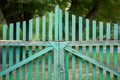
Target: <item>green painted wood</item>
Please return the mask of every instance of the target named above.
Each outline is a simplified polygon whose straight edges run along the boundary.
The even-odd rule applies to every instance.
[[[67,11],[65,13],[65,41],[68,41],[69,39],[69,15]]]
[[[110,46],[107,46],[106,49],[106,64],[109,68],[110,64]],[[107,23],[107,29],[106,33],[107,37],[107,40],[110,40],[110,23]],[[110,80],[110,72],[106,72],[106,80]]]
[[[32,30],[33,23],[33,20],[31,20],[33,19],[29,20],[29,41],[32,41],[32,32],[33,28]]]
[[[65,56],[65,80],[69,80],[69,56],[68,51],[66,51]]]
[[[26,21],[24,21],[23,24],[23,41],[26,41]]]
[[[89,41],[89,19],[86,19],[86,41]],[[89,63],[90,62],[86,61],[86,80],[89,80]],[[86,56],[89,56],[89,46],[86,45]]]
[[[52,80],[52,51],[49,51],[48,56],[48,80]],[[53,40],[52,35],[52,30],[53,32],[52,28],[53,24],[52,25],[53,18],[52,20],[53,13],[51,13],[53,12],[49,13],[49,41],[52,41]]]
[[[82,35],[83,31],[82,29],[83,29],[82,25],[83,27],[82,17],[79,17],[79,41],[82,41],[83,40],[83,36],[82,38],[83,34]]]
[[[36,64],[35,69],[35,80],[38,80],[39,78],[39,58],[36,58],[35,61],[35,66]],[[40,20],[39,22],[39,17],[37,17],[36,20],[36,41],[39,41],[39,30],[40,32],[39,27]],[[39,46],[36,46],[36,54],[39,50]]]
[[[76,19],[75,15],[72,15],[72,41],[75,41],[75,37],[76,33],[75,35],[76,28],[75,23],[76,23],[75,19]]]
[[[76,66],[75,67],[76,63],[76,57],[73,53],[72,55],[72,80],[75,80],[75,74],[76,76],[75,72],[76,74],[76,68],[75,70]],[[76,31],[75,22],[75,15],[72,15],[72,41],[75,41],[75,29]],[[73,49],[75,49],[75,46],[72,46]]]
[[[57,43],[52,45],[56,46],[56,49],[54,49],[54,80],[58,80],[58,43],[56,42]]]
[[[12,66],[1,72],[0,73],[0,77],[16,69],[17,68],[18,68],[28,63],[42,55],[53,49],[53,47],[48,47],[42,50],[37,53],[36,53],[33,55],[29,57],[18,63]]]
[[[118,40],[114,40],[116,41],[111,40],[107,41],[106,40],[102,41],[63,41],[69,43],[68,46],[119,46],[120,45],[120,41]],[[33,41],[35,42],[31,41],[0,41],[0,46],[51,46],[50,43],[50,41]],[[53,42],[52,40],[51,42]]]
[[[16,26],[16,40],[20,40],[20,22],[17,22],[15,28]],[[16,63],[19,63],[20,59],[20,49],[18,45],[16,48]],[[19,68],[17,68],[16,71],[16,80],[17,80],[21,79],[19,77],[20,74],[19,73]]]
[[[65,41],[68,41],[69,39],[69,26],[68,28],[69,24],[69,20],[68,22],[69,18],[68,14],[69,16],[68,12],[65,12]],[[67,51],[65,53],[65,80],[68,80],[69,78],[69,55]]]
[[[114,68],[117,72],[118,66],[118,46],[114,46],[114,60],[113,58],[114,62],[113,60],[114,64]],[[118,40],[118,24],[114,24],[114,40]],[[118,77],[114,75],[114,80],[118,80]]]
[[[52,16],[53,18],[53,13],[51,13],[53,12],[49,13],[49,41],[52,41],[53,39],[52,33],[53,35],[52,31],[53,32],[52,26],[53,26],[52,22],[53,22]]]
[[[24,64],[22,67],[22,80],[26,80],[26,69]],[[26,57],[26,51],[25,47],[22,47],[22,52],[23,56],[22,54],[22,59],[23,61]]]
[[[9,48],[9,66],[11,67],[13,64],[13,47],[11,45]],[[10,29],[9,34],[9,40],[13,40],[13,24],[10,24],[10,28],[9,31]],[[13,79],[13,75],[11,71],[9,74],[9,80],[12,80]]]
[[[43,16],[42,19],[42,41],[45,41],[46,39],[46,16]]]
[[[64,52],[62,44],[60,42],[60,47],[58,44],[59,47],[57,48],[60,48],[58,52],[59,52],[59,66],[60,64],[59,69],[59,80],[65,80],[65,76],[64,63]],[[62,11],[63,10],[59,9],[59,41],[62,41],[63,37],[63,35],[62,32],[63,34],[62,29]]]
[[[90,40],[89,39],[89,19],[86,19],[86,41]]]
[[[90,62],[86,61],[86,80],[89,80],[89,63]],[[89,56],[89,46],[86,46],[86,56]]]
[[[23,35],[23,41],[26,41],[26,21],[24,21],[22,27],[23,25],[23,33],[22,31]],[[25,80],[26,78],[26,69],[24,64],[22,67],[22,80]],[[22,54],[22,59],[23,61],[26,57],[26,50],[24,45],[22,48],[22,52],[23,56]]]
[[[102,42],[103,40],[103,22],[99,22],[99,38]]]
[[[39,80],[39,58],[36,58],[35,61],[35,80]],[[36,46],[36,53],[39,52],[39,48],[40,47]]]
[[[57,49],[54,50],[54,80],[58,80],[58,50],[58,46],[56,46]],[[58,35],[59,37],[58,33],[58,29],[59,23],[58,25],[59,21],[58,22],[59,18],[59,13],[58,15],[59,11],[59,7],[57,6],[56,5],[55,12],[55,36],[54,34],[55,38],[55,41],[58,41]],[[58,44],[58,43],[57,42],[57,44]]]
[[[32,41],[32,32],[33,20],[31,20],[33,19],[29,20],[29,41]],[[28,75],[28,79],[31,80],[32,80],[32,61],[28,63],[28,73],[29,71]],[[32,56],[32,46],[30,46],[28,51],[29,51],[28,55],[29,57]]]
[[[59,54],[60,58],[60,62],[59,73],[60,75],[59,74],[60,79],[58,80],[65,80],[65,76],[64,63],[64,52],[63,47],[64,46],[60,45],[59,53],[60,52]]]
[[[99,38],[102,42],[103,38],[103,23],[101,22],[99,22]],[[103,46],[100,46],[99,49],[99,55],[100,53],[99,60],[102,64],[103,62]],[[103,80],[103,69],[101,68],[99,68],[99,76],[100,80]]]
[[[79,41],[82,41],[82,31],[83,33],[82,26],[82,17],[79,17]],[[82,58],[79,58],[79,80],[82,80]],[[82,46],[79,46],[79,50],[82,54]]]
[[[118,76],[119,78],[120,76],[119,72],[117,72],[113,69],[111,69],[107,66],[106,66],[99,62],[91,58],[86,56],[82,53],[79,52],[72,48],[68,47],[67,47],[64,49],[70,52],[75,55],[84,59],[97,66],[113,74],[114,75]]]
[[[82,66],[83,68],[82,63],[82,58],[79,58],[79,80],[80,80],[84,79],[82,77]],[[81,47],[80,45],[79,50],[82,54],[82,46]]]
[[[58,13],[59,11],[59,7],[57,5],[55,8],[55,36],[54,34],[55,38],[55,41],[58,41],[58,25],[59,27],[58,23],[59,23],[58,19],[59,17]]]
[[[41,75],[42,79],[43,80],[45,80],[45,54],[43,54],[42,57],[42,77]],[[45,47],[42,47],[43,50]]]
[[[43,42],[45,41],[33,41],[35,42],[31,41],[23,41],[19,40],[19,41],[14,40],[11,40],[7,41],[0,41],[0,46],[51,46],[49,41]],[[119,44],[119,43],[118,42],[118,44]]]
[[[63,34],[62,27],[62,11],[63,10],[59,9],[59,41],[62,41],[63,39],[63,35],[62,32]]]
[[[45,41],[46,37],[46,16],[43,16],[42,21],[42,41]],[[42,80],[45,80],[45,54],[43,54],[42,57]],[[42,49],[46,48],[44,47],[43,45]]]
[[[92,38],[95,42],[96,38],[96,21],[93,21],[92,24]],[[92,80],[96,80],[96,65],[92,64]],[[96,46],[92,46],[92,55],[93,59],[96,59]]]
[[[36,40],[39,41],[39,32],[40,34],[39,30],[40,31],[39,25],[40,27],[40,18],[38,16],[36,19]]]
[[[6,68],[6,48],[7,47],[3,46],[2,51],[2,70],[5,70]],[[5,23],[3,26],[3,40],[6,40],[7,38],[7,25]],[[2,80],[6,80],[6,75],[4,75],[2,79]]]
[[[95,80],[96,80],[96,65],[92,64],[92,79]],[[92,55],[93,59],[96,59],[96,46],[92,46]]]

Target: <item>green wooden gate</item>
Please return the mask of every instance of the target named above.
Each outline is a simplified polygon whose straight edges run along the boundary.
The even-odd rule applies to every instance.
[[[65,12],[63,16],[62,14],[62,10],[57,6],[55,9],[55,14],[51,13],[49,13],[48,18],[44,15],[41,19],[39,18],[29,20],[29,36],[29,41],[26,41],[26,32],[27,28],[26,25],[26,21],[24,21],[21,25],[18,21],[15,26],[11,23],[8,28],[7,25],[3,25],[3,40],[0,41],[0,45],[2,50],[2,69],[0,69],[0,79],[3,80],[8,80],[6,79],[13,80],[66,80],[84,80],[82,79],[90,80],[88,79],[97,80],[97,79],[104,80],[108,80],[112,79],[117,80],[120,78],[120,63],[120,59],[119,48],[120,42],[118,39],[118,24],[114,24],[113,26],[109,23],[107,23],[104,28],[103,22],[99,22],[98,26],[97,24],[96,26],[96,21],[92,21],[92,25],[91,27],[90,22],[87,18],[85,21],[86,25],[83,25],[84,23],[82,17],[76,18],[74,14],[70,18],[68,12]],[[13,40],[13,34],[16,34],[16,40]],[[16,33],[13,32],[14,27],[17,27],[16,28]],[[75,25],[77,21],[79,25]],[[20,26],[24,26],[21,30]],[[113,40],[111,40],[111,36],[113,36]],[[83,29],[84,26],[87,28]],[[77,32],[76,30],[77,27]]]

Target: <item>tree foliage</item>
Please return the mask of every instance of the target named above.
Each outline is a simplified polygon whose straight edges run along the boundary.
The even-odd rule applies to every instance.
[[[58,0],[1,0],[0,3],[0,8],[4,16],[8,23],[13,22],[21,21],[30,19],[31,18],[35,15],[33,14],[38,14],[40,16],[44,15],[46,12],[51,11],[53,10],[56,5],[60,5],[61,8],[65,10],[70,4],[70,6],[68,10],[70,14],[75,14],[77,17],[80,16],[87,18],[91,20],[93,19],[105,21],[111,21],[116,22],[120,20],[120,1],[118,0],[62,0],[64,1]]]

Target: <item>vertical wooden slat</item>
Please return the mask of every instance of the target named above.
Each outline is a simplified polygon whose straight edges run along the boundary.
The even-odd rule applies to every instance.
[[[93,21],[92,32],[92,38],[95,42],[96,38],[96,21]],[[92,64],[92,80],[96,80],[96,65]],[[96,46],[92,46],[92,55],[93,59],[96,59]]]
[[[26,21],[24,21],[22,27],[23,25],[23,41],[26,41]],[[22,80],[25,80],[26,78],[25,79],[26,75],[26,69],[24,64],[22,67]],[[23,61],[26,57],[26,50],[24,45],[22,48],[22,59]]]
[[[38,80],[39,78],[39,58],[35,59],[35,80]],[[39,30],[40,32],[39,27],[40,20],[39,22],[39,17],[37,17],[36,20],[36,41],[39,41]],[[39,50],[39,46],[36,46],[36,52],[40,51]]]
[[[55,48],[54,53],[54,80],[58,80],[58,52]],[[59,18],[58,14],[59,10],[58,6],[56,6],[55,11],[55,36],[54,34],[55,38],[55,41],[58,41],[58,18]]]
[[[75,64],[76,66],[76,58],[74,57],[76,57],[73,53],[72,56],[72,80],[75,80],[75,72],[76,74],[75,70],[76,72],[75,66],[76,68]],[[72,15],[72,41],[75,41],[75,35],[76,37],[75,32],[76,28],[75,23],[75,17],[76,16]],[[71,47],[75,49],[75,46],[73,46]]]
[[[113,60],[114,64],[114,70],[117,71],[118,67],[118,46],[114,46],[114,54],[113,52],[114,56],[114,60],[113,58],[114,62]],[[118,24],[114,24],[114,40],[118,40]],[[118,78],[118,77],[114,75],[114,80],[117,80]]]
[[[63,10],[59,9],[59,41],[62,41],[63,37],[62,32],[62,11]]]
[[[6,68],[6,48],[7,47],[3,46],[2,51],[2,70],[5,70]],[[7,25],[5,23],[3,26],[3,40],[6,40],[7,38]],[[3,78],[3,80],[6,80],[6,75],[4,75]]]
[[[10,68],[13,64],[13,47],[11,45],[9,48],[9,66]],[[12,40],[13,40],[13,24],[11,22],[10,26],[9,39]],[[13,79],[13,75],[11,71],[9,74],[9,80],[12,80]]]
[[[86,41],[89,41],[89,21],[90,20],[86,19]],[[86,80],[89,80],[89,63],[90,62],[86,61]],[[86,46],[86,56],[89,56],[89,46]]]
[[[43,16],[42,21],[42,41],[45,41],[46,37],[46,16]],[[45,78],[45,54],[43,54],[42,57],[42,80],[46,79]],[[43,50],[45,48],[43,45]]]
[[[59,70],[59,80],[65,80],[65,76],[64,72],[65,74],[64,67],[64,52],[63,47],[61,43],[58,44],[60,44],[59,49],[59,58],[60,62],[59,60],[60,65]],[[59,9],[59,41],[62,41],[63,37],[62,30],[62,11],[63,10]]]
[[[102,42],[103,38],[103,23],[101,21],[99,24],[99,38]],[[100,54],[99,52],[100,55],[99,58],[100,63],[103,63],[103,46],[100,46],[99,49]],[[100,80],[103,80],[103,69],[101,68],[99,68],[99,76]]]
[[[49,51],[48,58],[48,80],[52,80],[52,51]],[[53,18],[52,20],[53,13],[51,13],[53,12],[49,13],[49,41],[50,41],[54,40],[52,38],[52,22]]]
[[[82,28],[83,30],[82,23],[82,17],[79,17],[79,41],[82,41],[82,31],[83,33]],[[82,80],[82,58],[79,58],[79,80]],[[81,47],[80,45],[79,50],[82,54],[82,46]]]
[[[107,46],[106,49],[106,65],[109,66],[110,66],[110,46]],[[107,23],[107,31],[106,36],[107,34],[107,40],[110,40],[110,23]],[[110,80],[110,72],[106,72],[106,80]]]
[[[20,40],[20,24],[21,23],[17,22],[16,27],[16,40]],[[16,46],[16,63],[19,63],[20,59],[20,50],[19,46]],[[16,71],[16,80],[19,80],[19,68],[17,68]]]
[[[69,20],[68,22],[69,18],[68,14],[69,16],[68,12],[65,12],[65,41],[68,41],[69,39],[69,29],[68,24],[69,26]],[[69,56],[68,51],[66,51],[65,58],[65,80],[68,80],[69,78]]]
[[[55,11],[55,41],[58,41],[58,17],[59,19],[58,13],[59,11],[58,6],[56,6]]]
[[[28,63],[28,79],[31,80],[32,80],[32,61]],[[31,20],[33,19],[29,20],[29,41],[32,41],[32,30],[33,20]],[[32,46],[29,46],[29,57],[32,56]]]

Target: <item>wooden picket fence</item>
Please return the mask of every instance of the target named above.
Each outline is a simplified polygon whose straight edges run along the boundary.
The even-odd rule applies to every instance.
[[[2,69],[0,69],[0,80],[33,80],[86,80],[91,80],[89,79],[95,80],[99,79],[100,80],[108,80],[112,79],[116,80],[120,79],[120,57],[119,48],[120,42],[118,39],[118,34],[119,28],[118,24],[111,25],[111,23],[104,24],[103,22],[99,22],[97,26],[96,21],[89,21],[89,19],[85,19],[85,22],[82,17],[77,18],[74,14],[71,16],[66,10],[65,13],[57,6],[55,9],[55,13],[52,12],[48,14],[48,20],[46,16],[44,16],[41,18],[37,17],[37,18],[33,20],[33,19],[29,20],[29,35],[26,35],[26,30],[28,30],[26,25],[26,21],[24,21],[21,25],[18,21],[15,26],[11,23],[8,28],[7,24],[3,25],[3,40],[0,40],[0,48],[2,51],[2,58],[2,65],[1,63]],[[13,39],[13,35],[16,34],[16,40]],[[26,41],[26,36],[29,36],[29,41]],[[16,33],[14,33],[14,27],[16,27]],[[111,36],[112,34],[113,38],[112,40]],[[78,23],[78,25],[75,24]],[[22,26],[22,28],[19,27]]]

